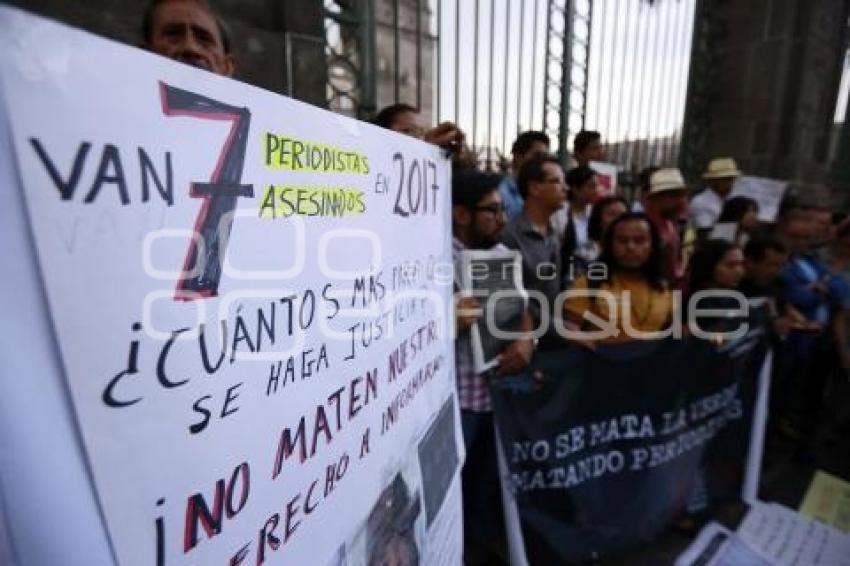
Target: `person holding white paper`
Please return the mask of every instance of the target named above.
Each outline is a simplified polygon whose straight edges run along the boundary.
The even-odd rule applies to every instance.
[[[456,327],[455,354],[457,385],[466,455],[462,474],[464,516],[465,564],[501,564],[500,550],[505,546],[495,444],[489,380],[497,375],[507,375],[523,369],[530,361],[534,347],[532,336],[509,343],[499,357],[499,365],[496,370],[478,374],[473,368],[473,354],[470,328],[483,316],[482,302],[474,297],[459,297],[456,306]],[[507,250],[498,240],[506,222],[506,214],[498,187],[501,179],[498,175],[475,172],[467,172],[454,175],[452,196],[453,210],[453,249],[457,261],[464,250]],[[522,330],[530,330],[531,318],[526,315],[522,323]]]

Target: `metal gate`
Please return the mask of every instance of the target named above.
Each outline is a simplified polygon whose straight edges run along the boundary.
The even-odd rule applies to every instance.
[[[677,160],[685,102],[696,0],[325,0],[329,108],[364,119],[389,102],[406,102],[421,109],[426,121],[452,120],[460,125],[485,169],[504,169],[509,161],[509,147],[518,133],[531,128],[548,132],[554,149],[565,161],[570,153],[572,137],[582,128],[601,131],[610,160],[631,171],[650,164],[673,164]]]

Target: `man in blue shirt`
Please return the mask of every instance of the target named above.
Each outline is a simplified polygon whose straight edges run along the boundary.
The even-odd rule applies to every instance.
[[[850,302],[850,291],[839,277],[835,277],[826,265],[814,254],[809,252],[814,233],[814,227],[810,218],[803,212],[795,212],[781,222],[779,229],[780,238],[789,250],[790,254],[789,260],[782,272],[781,277],[785,285],[788,299],[800,312],[810,320],[827,326],[836,310],[846,308]]]
[[[850,290],[841,278],[836,276],[810,250],[815,228],[811,217],[805,211],[793,210],[782,219],[778,227],[778,235],[790,253],[788,261],[780,275],[788,302],[810,321],[810,328],[820,328],[823,332],[813,332],[809,329],[790,331],[783,356],[788,363],[783,363],[787,370],[785,383],[777,383],[778,393],[790,403],[798,405],[790,416],[798,422],[790,423],[796,432],[811,433],[816,426],[828,377],[840,366],[837,345],[831,331],[837,316],[850,309]]]
[[[511,151],[512,157],[511,172],[505,176],[500,185],[499,189],[508,219],[516,217],[522,210],[524,200],[519,191],[517,180],[522,165],[536,155],[549,153],[550,145],[549,137],[545,133],[538,131],[525,131],[519,135],[513,143]]]

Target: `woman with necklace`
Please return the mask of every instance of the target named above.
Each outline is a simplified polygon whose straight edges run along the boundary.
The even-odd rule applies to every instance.
[[[673,311],[672,293],[662,275],[661,239],[654,225],[644,213],[628,212],[614,220],[604,235],[602,249],[598,262],[603,269],[593,269],[576,279],[564,303],[564,321],[566,329],[572,331],[569,340],[587,347],[594,347],[597,342],[606,343],[655,338],[655,334],[667,329],[671,323]],[[575,331],[584,331],[585,336],[576,336]],[[588,319],[596,317],[596,325]]]

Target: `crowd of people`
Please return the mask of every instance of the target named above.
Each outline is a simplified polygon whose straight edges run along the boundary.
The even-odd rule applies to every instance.
[[[399,103],[379,111],[372,123],[440,145],[453,154],[452,219],[455,253],[465,250],[518,250],[522,257],[522,285],[543,299],[530,306],[521,323],[524,335],[504,346],[497,369],[479,373],[473,369],[469,330],[482,317],[481,300],[457,293],[456,380],[467,459],[462,473],[466,564],[497,564],[504,560],[501,501],[489,390],[491,381],[523,370],[538,348],[596,348],[601,344],[651,337],[668,327],[681,302],[674,299],[709,290],[735,291],[767,305],[775,357],[770,421],[775,430],[804,443],[811,438],[830,379],[846,375],[850,367],[847,313],[850,308],[850,217],[830,209],[785,203],[774,223],[759,222],[757,201],[732,194],[735,179],[741,175],[733,157],[719,157],[708,162],[701,187],[690,187],[676,167],[650,167],[641,172],[638,196],[631,202],[616,193],[602,194],[599,178],[591,163],[605,160],[602,134],[586,130],[575,135],[571,163],[565,164],[551,154],[549,136],[539,131],[523,131],[512,144],[510,170],[501,175],[479,170],[475,158],[467,151],[463,133],[451,122],[430,129],[422,124],[417,108]],[[153,1],[144,23],[144,45],[153,52],[230,77],[235,67],[225,29],[207,4],[200,0]],[[556,332],[554,321],[541,337],[531,331],[544,312],[570,332]],[[584,296],[559,297],[565,289],[604,290],[613,301]],[[617,332],[598,338],[590,331],[599,329],[593,320],[612,320]],[[721,239],[714,234],[717,223],[734,224],[734,233]]]
[[[513,141],[511,169],[503,175],[480,171],[474,162],[462,157],[455,160],[452,194],[455,249],[513,249],[521,254],[523,286],[546,299],[529,306],[530,317],[540,319],[540,309],[548,309],[549,326],[539,340],[530,336],[505,345],[504,365],[480,375],[471,371],[469,329],[483,315],[481,301],[457,292],[458,334],[456,339],[457,381],[467,455],[463,476],[465,515],[465,555],[467,564],[495,564],[503,553],[500,496],[488,382],[527,366],[536,349],[579,347],[593,349],[602,344],[657,337],[670,326],[676,309],[686,309],[690,299],[701,292],[718,291],[698,304],[700,308],[731,312],[742,304],[735,292],[747,299],[746,305],[765,305],[774,354],[770,431],[796,441],[805,455],[818,423],[843,416],[824,414],[823,405],[831,380],[846,380],[850,367],[850,343],[847,314],[850,307],[850,217],[843,213],[786,200],[774,222],[760,222],[758,201],[748,197],[732,195],[735,179],[742,175],[733,157],[718,157],[709,161],[699,187],[690,187],[676,167],[649,167],[640,173],[641,187],[632,203],[617,193],[605,193],[591,162],[605,160],[601,133],[587,130],[575,135],[572,158],[566,168],[550,151],[550,140],[542,131],[525,131]],[[572,293],[559,301],[563,290],[600,290],[613,300],[601,300],[590,293]],[[462,148],[463,134],[444,123],[442,133],[451,132],[453,143]],[[416,108],[397,105],[384,110],[385,116],[398,112],[416,115]],[[610,321],[617,331],[596,337],[602,325],[590,321]],[[847,431],[847,423],[837,422],[838,431]],[[711,326],[711,317],[700,319],[704,326]],[[526,328],[535,327],[535,320],[525,321]],[[568,332],[555,332],[559,322]],[[718,223],[728,228],[717,232]]]

